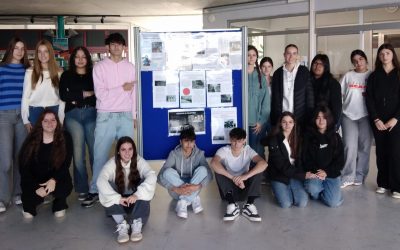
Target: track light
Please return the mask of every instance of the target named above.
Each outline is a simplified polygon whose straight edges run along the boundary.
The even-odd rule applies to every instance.
[[[34,21],[35,23],[34,16],[31,16],[30,21],[33,25]]]
[[[78,23],[78,16],[77,16],[73,19],[74,23]]]
[[[102,16],[100,20],[102,22],[100,23],[104,23],[105,16]]]

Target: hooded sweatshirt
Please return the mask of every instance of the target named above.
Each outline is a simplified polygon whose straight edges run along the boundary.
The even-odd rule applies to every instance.
[[[211,170],[205,157],[204,152],[196,147],[196,144],[194,147],[191,155],[187,158],[184,157],[183,152],[181,145],[178,145],[175,149],[170,152],[168,157],[166,161],[160,171],[158,175],[158,183],[167,189],[171,189],[174,186],[166,180],[163,176],[165,170],[169,168],[175,169],[182,178],[191,178],[194,172],[199,166],[203,166],[207,168],[208,176],[200,183],[204,187],[211,181],[213,177]]]

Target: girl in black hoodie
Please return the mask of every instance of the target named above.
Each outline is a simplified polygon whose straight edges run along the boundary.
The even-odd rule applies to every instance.
[[[340,187],[341,183],[340,177],[341,171],[344,165],[344,151],[342,141],[340,135],[335,132],[333,115],[327,106],[318,106],[314,114],[310,131],[305,136],[303,146],[302,162],[304,171],[309,171],[315,174],[319,178],[313,179],[305,180],[305,189],[310,194],[313,199],[320,199],[328,206],[333,207],[337,207],[341,205],[343,201]]]
[[[378,188],[375,192],[383,194],[388,190],[392,191],[392,198],[400,199],[400,128],[398,124],[398,119],[400,119],[400,65],[395,51],[392,45],[388,44],[383,44],[378,48],[375,66],[375,70],[368,79],[366,93],[366,100],[367,108],[371,121],[376,144],[376,156],[378,172],[377,177]]]

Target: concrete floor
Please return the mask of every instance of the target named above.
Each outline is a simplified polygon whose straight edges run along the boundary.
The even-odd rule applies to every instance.
[[[38,211],[38,216],[31,222],[24,221],[20,207],[12,206],[8,208],[7,212],[0,215],[0,250],[21,249],[147,249],[188,249],[192,250],[203,249],[225,249],[229,250],[236,249],[325,249],[360,249],[364,250],[375,249],[396,250],[400,249],[400,200],[396,200],[387,195],[379,195],[374,192],[376,175],[375,158],[371,156],[370,174],[365,185],[358,187],[349,187],[344,190],[344,204],[339,208],[329,208],[316,201],[310,201],[305,209],[296,208],[282,209],[278,207],[273,199],[270,188],[263,185],[263,196],[255,202],[263,221],[259,223],[251,222],[240,216],[235,222],[223,222],[222,218],[226,205],[220,200],[215,181],[202,191],[201,196],[204,212],[196,215],[190,211],[188,220],[178,218],[174,211],[175,204],[164,189],[158,185],[156,195],[151,204],[151,213],[149,221],[143,231],[144,238],[141,242],[120,244],[116,242],[115,226],[112,219],[106,217],[100,204],[88,209],[82,208],[75,194],[69,197],[69,207],[66,217],[62,220],[55,219],[51,212],[51,205],[43,205]],[[161,162],[152,162],[153,169],[159,169]]]

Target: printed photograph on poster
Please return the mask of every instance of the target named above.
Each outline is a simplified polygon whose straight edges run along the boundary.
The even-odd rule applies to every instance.
[[[189,124],[193,126],[196,134],[205,134],[205,113],[204,109],[172,109],[168,111],[168,136],[179,136],[181,131],[184,126]]]
[[[227,108],[211,108],[211,134],[212,144],[225,144],[229,143],[229,133],[231,129],[237,127],[237,111],[236,107],[231,107]]]
[[[205,71],[180,71],[179,77],[180,81],[180,108],[206,107],[206,96],[205,75]]]
[[[178,71],[153,71],[153,85],[152,89],[153,97],[153,108],[175,108],[179,107],[179,75]]]
[[[207,93],[207,107],[229,107],[233,106],[233,98],[232,75],[232,70],[219,70],[217,71],[206,71]]]
[[[166,59],[165,46],[163,40],[165,41],[164,34],[156,33],[141,33],[141,66],[142,70],[148,71],[155,70],[161,70],[165,69],[166,65]]]

